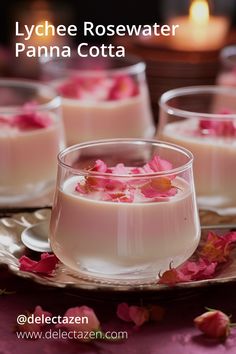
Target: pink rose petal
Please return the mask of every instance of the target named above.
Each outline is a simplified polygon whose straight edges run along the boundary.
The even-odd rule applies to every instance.
[[[149,316],[149,312],[146,308],[137,306],[130,306],[129,310],[129,314],[131,319],[135,324],[135,325],[139,327],[149,320],[150,314]]]
[[[31,259],[24,255],[19,259],[20,265],[19,269],[22,271],[37,273],[43,274],[46,275],[51,275],[51,273],[55,270],[56,266],[59,261],[57,257],[53,254],[44,253],[42,254],[41,255],[41,259],[38,261],[31,260]]]
[[[116,313],[118,318],[119,318],[124,321],[129,322],[133,321],[132,320],[130,316],[129,309],[129,305],[126,303],[121,303],[119,304],[118,304]]]
[[[98,331],[100,328],[100,323],[93,309],[89,307],[85,306],[76,306],[78,307],[69,308],[66,312],[63,317],[68,319],[69,320],[65,321],[69,323],[65,323],[57,324],[56,327],[59,328],[63,328],[67,330],[67,331],[71,331],[84,332],[85,334],[88,332],[94,331]],[[86,341],[90,340],[85,338],[83,339],[79,339],[82,341]],[[73,321],[70,320],[73,319]]]
[[[110,91],[109,98],[111,100],[118,100],[128,98],[134,96],[138,94],[138,87],[134,80],[131,77],[127,76],[119,76],[114,79],[114,84]]]
[[[99,160],[96,160],[95,164],[92,168],[91,171],[101,172],[102,173],[106,173],[107,171],[107,166],[103,161],[98,159]]]

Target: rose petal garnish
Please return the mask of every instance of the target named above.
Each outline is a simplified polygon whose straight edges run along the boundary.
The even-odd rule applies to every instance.
[[[132,97],[138,94],[138,87],[134,80],[129,76],[116,76],[118,77],[114,78],[114,82],[113,86],[110,91],[109,96],[109,100],[118,100],[127,98]]]
[[[40,129],[48,127],[52,124],[52,120],[49,116],[42,114],[41,114],[34,112],[35,113],[31,112],[19,115],[18,115],[12,118],[11,121],[11,126],[16,127],[21,130],[27,130]]]
[[[230,317],[221,311],[217,310],[210,310],[206,312],[199,316],[194,319],[194,323],[197,328],[206,335],[211,338],[216,338],[225,340],[228,336],[230,333],[230,327],[231,323],[230,321]]]
[[[147,173],[159,172],[164,171],[171,170],[173,166],[172,165],[169,161],[162,159],[157,155],[154,155],[154,156],[151,161],[147,163],[147,164],[143,166],[144,171]]]
[[[150,199],[155,198],[156,201],[163,201],[162,198],[175,196],[178,188],[172,185],[172,180],[176,177],[173,175],[166,177],[129,178],[125,177],[124,178],[120,177],[113,178],[112,176],[107,175],[107,177],[92,175],[92,173],[86,177],[76,185],[75,190],[82,195],[91,194],[91,198],[95,192],[101,192],[100,196],[96,194],[96,198],[100,198],[104,201],[127,202],[129,203],[135,201],[135,195],[139,199],[141,195],[145,198]],[[88,171],[95,172],[108,173],[115,176],[120,175],[136,175],[141,174],[143,175],[157,172],[172,168],[172,164],[165,160],[161,160],[159,156],[155,155],[152,160],[142,167],[136,167],[134,168],[125,166],[122,162],[113,167],[108,167],[106,163],[101,160],[97,160],[94,166],[86,170]]]
[[[47,275],[51,275],[55,269],[57,264],[59,261],[57,257],[53,254],[46,253],[42,253],[41,255],[41,259],[39,261],[35,261],[24,255],[19,259],[19,263],[20,263],[19,269],[22,271],[37,273]]]
[[[169,178],[165,177],[159,177],[157,178],[153,178],[149,180],[151,181],[141,187],[141,193],[147,198],[164,197],[173,196],[177,193],[177,189],[172,186],[171,181]]]
[[[236,135],[236,127],[235,123],[231,120],[225,120],[227,119],[221,120],[211,120],[201,119],[199,122],[199,131],[201,135],[213,136],[226,137],[231,137]],[[218,114],[226,115],[234,113],[232,111],[226,108],[225,108],[220,111],[219,112]]]
[[[122,175],[129,174],[130,172],[130,168],[126,167],[125,166],[123,163],[119,163],[113,168],[111,168],[112,174],[118,175]]]
[[[120,202],[127,203],[132,203],[134,200],[134,196],[131,191],[130,194],[121,193],[117,192],[118,193],[104,193],[103,200],[104,201]]]
[[[89,170],[103,173],[106,173],[108,168],[107,169],[107,165],[101,160],[96,160],[95,165]]]
[[[62,84],[58,86],[58,91],[63,97],[91,101],[99,101],[116,100],[134,96],[138,94],[138,87],[134,80],[131,77],[127,76],[116,77],[110,78],[106,76],[101,72],[99,76],[91,77],[81,77],[77,75],[70,78]]]
[[[0,123],[5,124],[11,127],[16,128],[22,131],[29,130],[40,129],[49,127],[53,122],[52,120],[47,114],[43,113],[36,112],[37,106],[38,105],[34,102],[27,102],[23,107],[23,109],[24,113],[16,115],[17,116],[11,116],[7,118],[4,117],[0,117]]]
[[[3,124],[8,126],[11,125],[11,120],[7,118],[3,117],[0,117],[0,124]]]

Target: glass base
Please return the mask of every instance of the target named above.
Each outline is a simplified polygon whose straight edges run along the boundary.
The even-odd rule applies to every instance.
[[[153,284],[157,282],[160,274],[167,270],[171,267],[176,267],[180,265],[185,261],[191,256],[195,249],[195,247],[190,253],[177,257],[173,258],[169,258],[164,260],[153,263],[147,263],[136,266],[131,266],[127,267],[114,264],[109,262],[105,262],[98,259],[97,260],[93,259],[92,261],[88,259],[89,264],[85,261],[73,266],[66,264],[68,266],[77,274],[75,275],[82,279],[104,284],[127,285],[133,284],[134,285],[138,285]]]
[[[21,187],[15,188],[1,188],[0,186],[0,206],[3,207],[8,207],[16,206],[24,202],[32,200],[39,196],[43,196],[49,192],[55,184],[55,181],[49,181],[47,182],[40,182],[36,184],[28,184]]]

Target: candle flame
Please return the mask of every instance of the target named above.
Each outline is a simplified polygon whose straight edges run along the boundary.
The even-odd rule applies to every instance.
[[[209,6],[207,0],[193,0],[192,4],[191,4],[189,12],[190,20],[196,24],[202,26],[200,25],[205,25],[208,23],[209,19]]]

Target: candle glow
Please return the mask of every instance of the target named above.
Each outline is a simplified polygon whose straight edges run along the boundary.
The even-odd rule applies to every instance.
[[[191,51],[199,51],[216,50],[220,48],[223,44],[224,39],[229,26],[229,22],[227,18],[222,16],[218,16],[210,15],[209,5],[207,0],[193,0],[190,6],[188,16],[183,16],[172,18],[170,21],[170,25],[174,23],[179,24],[179,28],[176,36],[171,38],[171,47],[178,50]]]
[[[208,24],[210,15],[209,12],[209,8],[208,4],[206,0],[194,0],[191,5],[189,11],[189,20],[199,26]]]

